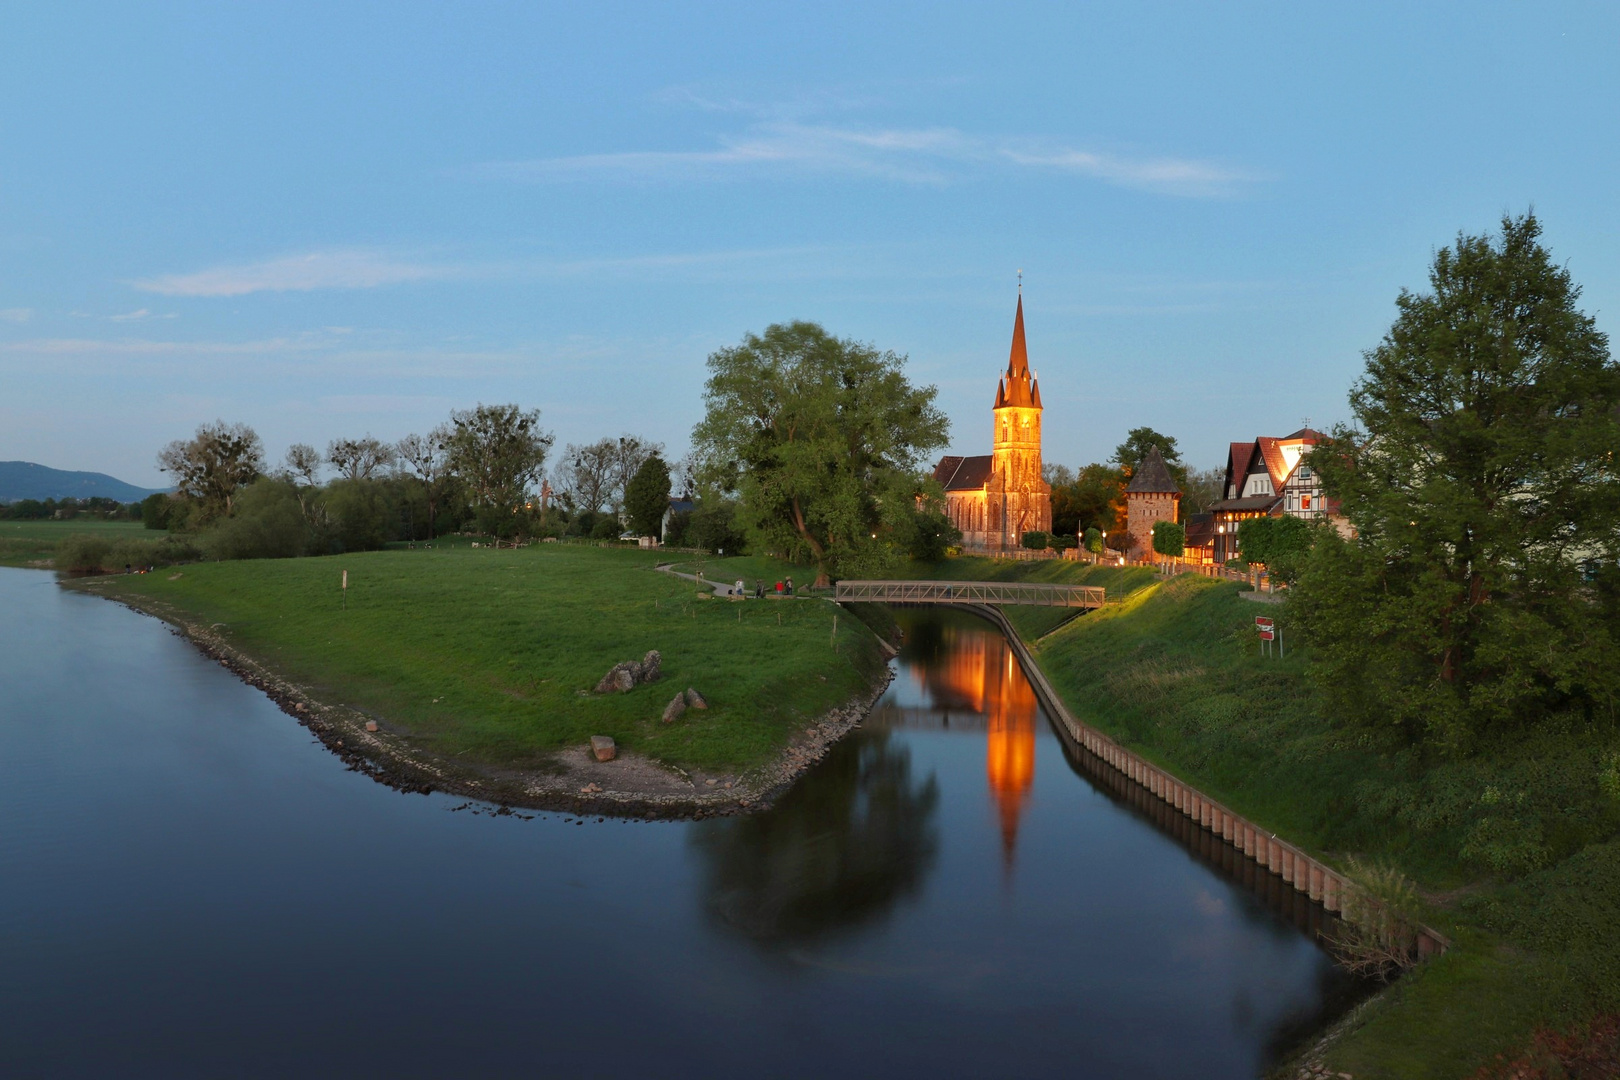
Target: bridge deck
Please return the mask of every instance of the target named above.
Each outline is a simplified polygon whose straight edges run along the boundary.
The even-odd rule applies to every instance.
[[[843,602],[950,603],[1007,604],[1095,609],[1105,605],[1104,587],[1022,582],[1005,582],[852,580],[837,582],[833,599]]]

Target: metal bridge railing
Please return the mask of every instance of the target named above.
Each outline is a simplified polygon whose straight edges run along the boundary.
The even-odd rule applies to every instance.
[[[1105,606],[1104,587],[1020,582],[998,582],[853,580],[837,582],[833,599],[840,602],[951,603],[1005,604],[1093,609]]]

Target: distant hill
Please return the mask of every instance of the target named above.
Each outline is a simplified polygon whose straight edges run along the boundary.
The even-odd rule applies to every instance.
[[[81,499],[98,496],[129,502],[139,501],[159,490],[137,487],[102,473],[58,470],[30,462],[10,461],[0,463],[0,503],[11,503],[26,499],[46,500],[70,497]]]

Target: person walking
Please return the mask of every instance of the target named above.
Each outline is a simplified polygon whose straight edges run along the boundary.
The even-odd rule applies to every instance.
[[[786,580],[786,591],[788,596],[792,597],[794,594],[793,578],[789,577]]]

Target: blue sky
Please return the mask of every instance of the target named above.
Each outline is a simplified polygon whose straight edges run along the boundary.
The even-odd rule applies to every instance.
[[[1620,6],[1611,4],[483,5],[10,5],[0,35],[0,455],[157,485],[156,450],[214,417],[251,423],[277,457],[289,443],[365,434],[394,439],[481,400],[536,406],[561,443],[634,431],[682,452],[700,409],[706,355],[774,322],[800,317],[908,356],[913,378],[938,385],[957,452],[987,452],[996,373],[1006,362],[1018,269],[1023,269],[1030,357],[1043,382],[1047,459],[1077,465],[1107,457],[1129,427],[1147,424],[1178,437],[1191,463],[1219,465],[1228,441],[1346,419],[1346,390],[1391,318],[1398,289],[1421,286],[1433,248],[1535,205],[1554,251],[1585,288],[1583,304],[1612,335],[1620,293]]]

